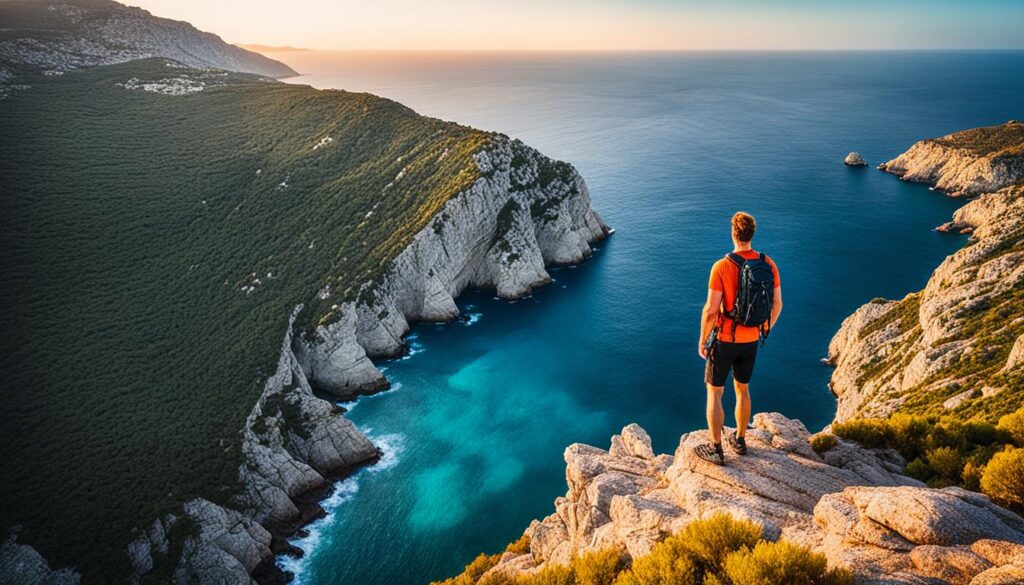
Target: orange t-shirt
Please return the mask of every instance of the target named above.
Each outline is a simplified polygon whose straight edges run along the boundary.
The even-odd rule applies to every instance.
[[[732,320],[724,316],[725,312],[732,310],[735,300],[739,278],[739,268],[729,258],[722,258],[716,262],[712,268],[708,285],[709,289],[723,293],[722,313],[719,318],[719,340],[726,342],[746,343],[758,341],[759,337],[759,328],[737,325],[735,331],[735,341],[733,337],[733,325]],[[765,259],[772,268],[774,274],[775,288],[781,287],[781,283],[777,267],[770,257],[766,256]],[[742,257],[748,260],[759,258],[759,253],[754,250],[737,252]]]

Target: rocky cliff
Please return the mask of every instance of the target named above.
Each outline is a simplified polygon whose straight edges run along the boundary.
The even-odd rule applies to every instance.
[[[476,158],[482,177],[468,190],[448,203],[394,260],[382,281],[363,284],[360,302],[347,302],[336,307],[330,323],[321,325],[298,342],[299,363],[314,384],[344,399],[384,388],[388,384],[369,358],[392,357],[404,352],[403,336],[408,330],[410,321],[451,321],[460,315],[453,299],[468,286],[495,288],[500,298],[518,298],[551,281],[545,265],[577,263],[592,255],[590,244],[604,237],[611,231],[591,208],[587,186],[571,166],[555,164],[520,142],[497,136]]]
[[[11,387],[30,385],[32,398],[5,391],[14,422],[4,427],[3,527],[26,527],[0,554],[0,582],[47,582],[52,576],[96,582],[121,582],[124,573],[141,582],[245,583],[281,579],[272,557],[288,548],[282,537],[321,512],[317,500],[335,479],[379,457],[376,448],[332,403],[315,397],[313,388],[347,398],[388,386],[371,359],[399,355],[411,321],[447,321],[459,315],[454,300],[466,287],[493,287],[503,298],[517,298],[550,281],[546,266],[582,261],[610,230],[592,209],[585,182],[570,165],[549,159],[518,141],[417,115],[402,105],[364,94],[323,92],[246,75],[188,67],[206,52],[182,43],[101,45],[100,40],[148,38],[149,15],[108,1],[2,2],[0,9],[20,17],[0,32],[0,66],[35,81],[0,103],[9,139],[0,160],[23,205],[4,217],[6,235],[30,231],[36,243],[2,247],[24,274],[9,275],[4,285],[25,282],[36,302],[7,307],[32,326],[9,335],[3,374]],[[114,282],[80,282],[85,300],[70,317],[88,322],[77,330],[112,332],[113,341],[88,360],[91,372],[116,373],[123,383],[108,384],[94,375],[41,377],[27,372],[39,365],[51,374],[70,360],[44,358],[29,346],[48,333],[32,311],[52,316],[43,273],[66,276],[85,266],[105,275],[130,266],[133,271]],[[71,267],[32,264],[42,255],[13,259],[20,252],[77,238],[94,243],[57,256]],[[73,184],[66,221],[51,221],[53,210],[37,210],[32,192],[62,193]],[[33,448],[45,446],[54,466],[74,455],[78,465],[60,469],[61,481],[40,469]],[[169,349],[125,363],[124,354],[154,348],[153,331]],[[62,336],[76,356],[97,346],[94,341]],[[35,409],[28,404],[47,395],[61,395],[57,409]],[[71,421],[80,435],[36,440]],[[151,54],[164,57],[83,70],[69,70]],[[197,32],[182,23],[156,23],[167,35]],[[94,504],[59,494],[71,483]],[[108,299],[109,314],[88,302],[95,291]],[[89,539],[80,539],[79,525],[101,525]],[[162,375],[144,383],[133,366]],[[132,317],[130,300],[143,298],[146,306]],[[58,158],[57,173],[38,171]],[[91,232],[118,235],[113,244]],[[105,115],[84,114],[96,105]],[[79,148],[79,138],[97,148]]]
[[[960,132],[940,139],[923,141],[884,166],[886,170],[914,180],[933,182],[941,189],[979,196],[956,212],[952,224],[969,228],[973,235],[965,247],[948,257],[934,272],[924,290],[897,301],[875,299],[847,318],[828,349],[836,368],[830,384],[838,399],[837,422],[856,417],[884,417],[898,410],[922,413],[938,413],[948,410],[994,418],[1018,408],[1021,398],[1019,365],[1024,351],[1024,124],[1012,122],[1003,125]]]
[[[882,164],[879,168],[909,181],[933,184],[935,188],[946,192],[953,196],[970,196],[993,192],[1013,184],[1019,183],[1024,175],[1024,122],[1012,120],[1002,125],[977,128],[958,132],[939,138],[923,140],[913,145],[910,149],[893,160]]]
[[[73,70],[152,57],[168,58],[196,68],[214,68],[277,77],[292,76],[298,74],[285,64],[225,42],[216,35],[200,31],[189,23],[156,17],[141,8],[129,7],[111,0],[9,0],[0,3],[0,79],[1,85],[23,70],[55,75]]]
[[[569,446],[565,453],[568,493],[555,501],[555,513],[529,526],[529,552],[506,552],[491,571],[517,574],[534,572],[548,564],[564,564],[580,553],[616,547],[633,559],[646,555],[656,543],[695,519],[723,512],[761,524],[767,537],[795,542],[825,554],[831,566],[851,568],[858,583],[887,584],[961,583],[973,585],[1020,582],[1024,577],[1024,520],[978,494],[955,488],[931,489],[900,473],[904,461],[892,450],[868,450],[842,440],[819,456],[810,446],[808,432],[800,422],[772,413],[756,415],[748,437],[750,452],[746,457],[729,456],[727,466],[716,466],[693,456],[692,447],[707,440],[706,430],[684,434],[674,455],[654,455],[648,434],[636,425],[629,425],[612,438],[609,450],[578,444]]]
[[[363,284],[377,293],[338,307],[335,322],[317,327],[311,338],[293,343],[291,324],[285,336],[276,373],[269,380],[243,431],[243,465],[238,473],[242,489],[228,508],[200,499],[185,504],[182,514],[161,518],[128,548],[137,582],[158,568],[175,582],[204,583],[248,583],[253,577],[277,578],[272,556],[288,546],[278,539],[323,512],[314,500],[330,480],[376,459],[379,453],[370,441],[330,403],[314,396],[310,381],[346,399],[385,387],[388,383],[369,358],[400,354],[411,321],[448,321],[460,315],[453,299],[468,286],[494,287],[503,298],[518,298],[551,281],[545,266],[579,262],[593,254],[590,245],[611,232],[593,209],[584,180],[568,165],[558,165],[562,174],[556,177],[543,174],[554,162],[518,141],[499,136],[475,156],[482,177],[467,191],[455,197],[391,264],[382,281]],[[179,523],[190,522],[191,529],[174,548],[178,555],[172,555],[168,533]]]

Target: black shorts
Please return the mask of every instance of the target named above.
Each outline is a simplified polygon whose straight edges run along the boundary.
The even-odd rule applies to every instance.
[[[712,348],[707,361],[705,376],[705,382],[717,387],[721,387],[725,385],[728,375],[731,369],[735,381],[741,383],[749,383],[752,375],[759,343],[757,341],[746,343],[734,343],[717,341]]]

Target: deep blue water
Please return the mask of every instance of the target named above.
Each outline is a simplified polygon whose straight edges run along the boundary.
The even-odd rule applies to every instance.
[[[410,357],[384,365],[395,389],[355,403],[349,416],[386,449],[385,461],[341,483],[327,505],[331,516],[312,525],[312,536],[296,542],[308,552],[302,561],[285,561],[301,583],[415,584],[454,575],[480,551],[494,552],[518,537],[531,520],[551,513],[554,498],[565,493],[563,449],[574,441],[606,446],[610,436],[630,421],[648,429],[658,452],[673,452],[681,434],[703,425],[702,362],[695,353],[709,265],[729,250],[729,216],[741,208],[760,220],[755,246],[773,256],[780,268],[786,309],[759,358],[752,384],[754,411],[779,411],[817,430],[832,418],[835,403],[826,386],[830,370],[817,363],[844,317],[875,296],[897,298],[922,287],[935,266],[964,240],[931,232],[961,203],[873,169],[922,138],[1024,116],[1024,53],[858,53],[371,56],[306,52],[279,55],[307,75],[294,82],[375,93],[400,101],[422,113],[508,134],[577,167],[588,182],[594,206],[617,231],[584,266],[554,270],[555,283],[526,300],[502,303],[486,292],[466,292],[459,303],[472,322],[415,326]],[[840,163],[848,150],[860,151],[872,167],[851,170]]]

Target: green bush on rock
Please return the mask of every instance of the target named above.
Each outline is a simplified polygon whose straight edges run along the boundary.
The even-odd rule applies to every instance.
[[[752,549],[742,549],[729,555],[725,561],[725,579],[722,583],[736,585],[775,585],[783,583],[826,585],[850,585],[854,582],[852,575],[847,569],[829,570],[824,555],[815,553],[804,547],[786,541],[774,542],[761,541]]]
[[[1013,413],[1003,416],[997,426],[982,420],[961,420],[956,415],[929,416],[897,414],[888,419],[855,419],[832,425],[832,432],[839,437],[857,442],[867,448],[894,448],[909,462],[903,472],[934,487],[958,485],[966,489],[986,492],[982,482],[988,462],[1007,445],[1024,445],[1024,408]]]
[[[727,514],[720,514],[692,522],[682,530],[654,546],[650,553],[634,560],[631,566],[624,562],[625,556],[616,548],[586,553],[573,559],[569,565],[548,565],[536,572],[514,575],[498,571],[480,577],[497,563],[498,555],[480,556],[460,576],[431,585],[771,585],[779,583],[818,585],[848,585],[852,583],[852,575],[844,569],[828,569],[825,557],[806,548],[789,542],[770,542],[763,539],[762,528],[754,522],[736,519]]]
[[[1007,447],[1004,451],[995,454],[986,466],[980,481],[981,490],[995,502],[1020,513],[1024,513],[1024,448]]]

